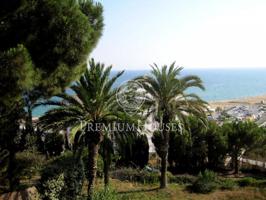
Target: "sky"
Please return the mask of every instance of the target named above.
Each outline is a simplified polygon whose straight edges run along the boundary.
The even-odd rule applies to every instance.
[[[149,69],[150,64],[157,63],[158,65],[171,64],[174,60],[177,65],[187,68],[266,68],[266,0],[97,0],[103,4],[104,10],[105,26],[102,37],[90,57],[94,58],[98,61],[103,62],[107,65],[113,65],[113,69],[141,70]]]

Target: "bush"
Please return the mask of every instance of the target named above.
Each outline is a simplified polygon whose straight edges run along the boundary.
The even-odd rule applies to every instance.
[[[122,132],[117,132],[115,138],[116,147],[115,151],[119,154],[119,158],[117,159],[116,166],[123,167],[130,167],[139,168],[143,169],[148,163],[149,159],[149,148],[148,139],[146,135],[138,135],[140,134],[134,132],[130,133],[127,132],[126,134]]]
[[[111,177],[122,181],[139,182],[145,184],[147,183],[150,184],[158,183],[160,179],[160,173],[158,172],[151,172],[144,170],[139,170],[131,168],[121,168],[123,169],[116,170],[112,172],[111,173]],[[183,185],[184,184],[192,184],[195,182],[196,178],[195,176],[189,175],[173,175],[169,172],[167,172],[168,181],[171,183],[175,183]]]
[[[236,182],[230,179],[224,179],[219,181],[219,185],[220,189],[225,190],[231,190],[237,186]]]
[[[20,178],[25,178],[29,179],[33,177],[31,176],[38,175],[47,162],[44,156],[39,153],[35,152],[23,151],[25,152],[20,152],[16,154],[16,173],[19,174]]]
[[[217,188],[218,184],[218,181],[217,176],[214,172],[206,170],[202,173],[199,173],[198,178],[192,186],[192,191],[198,193],[205,193],[203,194],[209,193],[213,191]]]
[[[63,173],[59,175],[47,180],[47,181],[42,184],[43,189],[42,198],[45,200],[59,200],[61,198],[61,194],[65,184],[64,183],[64,175]]]
[[[64,136],[62,134],[56,133],[47,133],[45,136],[45,150],[48,151],[49,155],[52,156],[59,156],[64,150]]]
[[[143,170],[139,170],[130,168],[123,168],[112,172],[110,176],[114,178],[123,181],[138,182],[143,183],[147,183],[151,184],[159,182],[159,173],[155,172],[148,172]]]
[[[265,188],[266,186],[266,180],[264,179],[262,180],[257,180],[256,187],[261,187]]]
[[[46,200],[55,200],[59,194],[60,199],[77,199],[81,192],[84,180],[85,175],[84,174],[84,167],[82,161],[77,162],[73,157],[68,155],[57,159],[53,162],[46,168],[42,172],[39,188],[40,193],[42,194],[42,198]],[[61,187],[55,188],[54,187],[50,188],[49,183],[56,183],[59,181],[58,185]],[[63,179],[61,176],[59,180],[59,175],[63,175]],[[60,184],[63,183],[63,185]]]
[[[253,185],[256,180],[255,179],[250,177],[245,177],[247,178],[242,178],[242,179],[238,181],[239,186],[242,187],[249,186]]]
[[[196,177],[191,175],[169,175],[168,178],[170,183],[176,183],[181,185],[188,184],[192,184],[196,181]]]
[[[81,194],[85,176],[83,163],[81,161],[80,163],[71,165],[73,166],[72,169],[70,169],[66,170],[65,175],[66,179],[65,180],[65,187],[63,192],[64,192],[66,199],[72,200],[75,199]]]
[[[266,187],[266,179],[257,179],[250,177],[244,177],[246,178],[239,179],[237,182],[240,187],[252,186],[253,187]]]
[[[43,168],[47,162],[44,155],[41,155],[41,154],[37,152],[23,151],[24,152],[20,152],[16,153],[16,156],[13,164],[12,165],[13,170],[12,171],[12,182],[14,182],[13,189],[14,190],[19,190],[23,188],[28,187],[32,185],[32,182],[25,182],[21,184],[20,185],[20,180],[24,180],[26,179],[30,180],[34,176],[39,176],[40,173]],[[4,188],[8,188],[7,170],[7,166],[4,166],[4,167],[3,171],[0,171],[1,183],[0,185]],[[5,165],[5,163],[2,164]]]
[[[99,191],[96,191],[93,196],[93,200],[118,200],[117,195],[115,191],[109,188],[105,189]]]

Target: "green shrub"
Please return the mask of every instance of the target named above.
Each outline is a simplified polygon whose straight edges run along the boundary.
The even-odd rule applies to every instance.
[[[58,194],[60,198],[61,199],[67,200],[69,199],[74,200],[78,198],[81,192],[84,180],[85,175],[84,174],[84,166],[82,162],[82,161],[77,162],[72,156],[66,155],[64,156],[59,158],[55,160],[46,168],[42,171],[39,187],[39,191],[42,195],[43,200],[54,200],[54,195],[46,195],[55,191],[57,196]],[[63,174],[64,179],[63,180],[63,186],[57,189],[58,188],[52,190],[48,187],[48,183],[52,182],[53,183],[57,181],[58,181],[58,176],[59,174]]]
[[[93,196],[93,200],[118,200],[117,195],[115,191],[109,188],[105,189],[99,191],[96,191]]]
[[[246,177],[244,178],[243,178],[237,181],[238,185],[241,187],[251,186],[254,187],[266,187],[266,179],[257,179],[250,177]]]
[[[67,199],[72,200],[77,198],[81,194],[82,188],[84,181],[85,176],[83,163],[81,161],[80,163],[74,164],[72,164],[72,168],[67,170],[66,169],[65,175],[66,179],[65,180],[65,186],[63,192],[66,200]]]
[[[64,141],[64,136],[62,134],[58,133],[47,133],[45,136],[45,148],[48,152],[50,156],[56,156],[60,155],[63,151]]]
[[[192,186],[192,191],[198,193],[209,193],[215,190],[218,186],[218,181],[217,176],[214,172],[206,170],[202,173],[199,173],[198,178]]]
[[[223,190],[231,190],[237,186],[237,183],[234,181],[230,179],[222,179],[224,180],[220,180],[219,183],[219,188]]]
[[[160,173],[158,172],[150,172],[145,170],[141,170],[130,168],[122,168],[111,172],[111,177],[122,181],[139,182],[145,184],[151,184],[158,183],[160,179]],[[169,172],[167,172],[168,181],[171,183],[175,183],[183,185],[184,184],[192,184],[196,181],[196,177],[191,175],[173,175]]]
[[[170,183],[176,183],[181,185],[188,184],[192,184],[196,181],[196,177],[191,175],[169,175],[168,178]]]
[[[46,200],[60,200],[61,198],[61,194],[65,184],[64,183],[64,175],[63,173],[59,175],[47,180],[42,186],[43,188],[43,193],[41,194],[43,199]]]
[[[24,152],[20,152],[16,154],[16,172],[19,176],[20,178],[24,178],[29,179],[33,177],[31,176],[38,175],[43,168],[47,162],[44,156],[37,152],[33,152],[25,151]]]
[[[131,167],[143,169],[148,163],[149,159],[149,148],[148,139],[146,135],[142,135],[137,133],[138,132],[126,132],[126,133],[117,131],[115,137],[116,149],[115,149],[119,156],[119,157],[116,162],[116,166],[123,167]]]
[[[142,173],[139,180],[140,180],[140,182],[145,184],[146,183],[151,184],[160,182],[159,181],[159,177],[158,173],[154,172],[145,172],[143,173]]]
[[[265,188],[266,186],[266,179],[262,179],[264,180],[257,180],[256,185],[256,187],[261,187]]]
[[[24,152],[20,152],[16,153],[16,157],[12,166],[13,166],[12,175],[12,182],[14,183],[13,188],[14,190],[18,190],[23,189],[26,187],[30,187],[32,184],[32,182],[28,182],[20,183],[20,180],[24,180],[26,179],[30,180],[34,176],[38,176],[41,172],[47,162],[44,155],[41,155],[41,154],[37,152],[23,151]],[[7,188],[8,184],[7,173],[7,169],[5,165],[5,170],[1,171],[0,173],[1,181],[0,179],[1,184],[0,185],[5,188]]]
[[[158,183],[159,181],[159,173],[155,172],[150,172],[142,170],[139,170],[131,168],[123,168],[112,172],[111,175],[113,178],[118,179],[124,181],[136,182],[153,184],[154,183]]]
[[[252,186],[256,186],[257,184],[257,180],[251,177],[246,177],[244,178],[243,178],[239,180],[238,181],[238,185],[241,187]]]

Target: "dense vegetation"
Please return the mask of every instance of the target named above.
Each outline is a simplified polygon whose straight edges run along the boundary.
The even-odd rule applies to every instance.
[[[102,33],[103,25],[103,9],[101,5],[88,0],[67,0],[63,1],[51,0],[38,1],[34,0],[19,0],[7,1],[0,2],[0,96],[0,192],[10,192],[35,186],[41,199],[48,200],[87,199],[92,200],[105,199],[155,199],[156,193],[150,197],[145,195],[123,194],[123,186],[129,182],[152,192],[159,189],[154,187],[160,184],[161,194],[157,199],[168,199],[173,197],[168,191],[182,190],[190,192],[207,194],[218,190],[230,190],[248,186],[260,189],[259,195],[264,195],[266,183],[264,172],[256,173],[257,177],[237,178],[241,168],[239,158],[244,155],[248,156],[256,154],[263,157],[265,153],[266,129],[251,121],[233,121],[218,124],[208,119],[209,112],[207,103],[198,96],[191,92],[191,88],[205,90],[200,78],[192,75],[181,76],[182,68],[174,65],[158,67],[155,63],[148,75],[135,78],[137,87],[128,89],[122,97],[127,104],[144,101],[139,108],[132,114],[120,104],[116,93],[122,88],[117,86],[117,80],[123,75],[123,71],[111,74],[112,66],[107,67],[102,63],[90,59],[87,64],[87,57],[95,46]],[[39,105],[52,107],[34,123],[32,119],[32,111]],[[158,126],[152,133],[150,142],[146,134],[145,123],[150,120]],[[121,129],[120,124],[136,128],[128,130]],[[152,141],[156,152],[149,152]],[[103,177],[104,189],[100,184]],[[235,173],[232,179],[226,176],[231,176]]]
[[[14,184],[12,178],[13,168],[13,164],[16,152],[21,151],[27,142],[30,147],[36,139],[32,119],[32,111],[40,98],[48,98],[65,89],[71,82],[79,77],[86,69],[86,60],[88,55],[96,45],[98,40],[101,35],[103,27],[102,6],[91,1],[79,1],[67,0],[63,1],[49,0],[44,1],[26,0],[14,0],[10,1],[0,1],[0,68],[1,72],[0,77],[0,93],[1,97],[0,104],[0,140],[2,141],[0,145],[0,152],[8,150],[9,167],[8,171],[10,179],[10,189]],[[19,124],[25,120],[26,131],[20,133]]]
[[[170,183],[188,184],[188,190],[199,193],[208,193],[218,189],[230,189],[237,186],[252,185],[254,180],[236,182],[229,180],[221,180],[214,171],[219,172],[233,168],[236,174],[239,170],[239,162],[238,157],[242,155],[243,151],[249,152],[265,142],[265,128],[260,128],[254,123],[249,121],[245,122],[241,121],[227,122],[221,125],[216,124],[216,122],[207,120],[207,111],[204,102],[192,94],[193,99],[189,99],[192,103],[189,108],[180,106],[188,99],[179,97],[179,108],[174,103],[170,102],[173,108],[178,108],[184,113],[177,115],[183,119],[173,117],[170,122],[174,129],[166,129],[168,136],[167,149],[166,171],[163,160],[165,145],[165,136],[162,132],[164,128],[154,131],[152,139],[159,159],[151,156],[149,163],[149,149],[148,140],[141,128],[129,132],[117,129],[111,130],[105,129],[104,125],[116,122],[134,125],[140,120],[144,119],[150,115],[142,114],[143,110],[150,109],[156,123],[163,127],[163,121],[155,111],[157,103],[153,104],[151,95],[147,95],[148,99],[138,114],[129,115],[122,110],[116,99],[116,90],[113,85],[123,72],[110,76],[111,68],[91,60],[88,69],[81,78],[70,87],[74,91],[70,93],[62,93],[56,96],[56,100],[45,100],[40,104],[56,106],[38,120],[36,135],[41,135],[44,139],[31,141],[32,146],[16,150],[24,152],[12,160],[13,164],[9,162],[7,166],[18,166],[9,174],[9,168],[2,170],[2,177],[7,178],[19,187],[20,180],[26,178],[30,180],[35,175],[41,175],[41,179],[37,185],[41,198],[46,199],[72,199],[81,198],[83,194],[83,188],[86,177],[88,184],[87,195],[88,199],[98,198],[94,191],[96,178],[104,177],[105,191],[109,189],[110,177],[124,181],[139,182],[145,184],[153,184],[160,182],[161,186],[167,186],[166,182],[168,178]],[[233,165],[224,167],[225,159],[231,156]],[[191,177],[187,176],[181,177],[176,174],[187,173],[194,175]],[[264,187],[265,182],[255,183],[253,186]],[[166,65],[161,71],[169,74]],[[61,133],[62,130],[70,130],[69,134]],[[27,153],[32,160],[26,157],[23,153]],[[161,162],[160,166],[152,161]],[[176,81],[184,80],[177,77]],[[173,65],[168,70],[174,70]],[[138,80],[144,81],[144,79],[138,78]],[[194,176],[199,173],[198,178]],[[120,172],[116,170],[122,168]]]

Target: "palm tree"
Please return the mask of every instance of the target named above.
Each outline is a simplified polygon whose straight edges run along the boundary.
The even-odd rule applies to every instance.
[[[206,102],[200,99],[196,94],[192,93],[187,93],[187,90],[193,87],[199,88],[204,90],[202,82],[200,78],[196,76],[188,76],[180,77],[180,73],[183,68],[175,66],[175,62],[168,67],[164,66],[160,69],[155,63],[152,67],[151,74],[144,76],[138,77],[134,80],[139,82],[142,86],[144,90],[145,102],[143,107],[146,111],[147,115],[153,114],[153,115],[160,124],[160,132],[162,135],[162,144],[160,145],[161,169],[160,187],[164,189],[167,185],[167,178],[166,174],[167,168],[167,162],[169,143],[169,126],[167,129],[167,124],[174,120],[178,120],[181,126],[185,122],[188,115],[192,115],[199,116],[204,115],[206,107]]]
[[[39,121],[43,128],[48,129],[60,130],[70,127],[77,132],[75,141],[84,141],[88,149],[89,154],[87,160],[88,158],[88,199],[92,199],[97,167],[98,152],[100,144],[103,139],[104,129],[104,125],[110,120],[116,117],[115,107],[117,106],[114,84],[119,77],[123,74],[123,71],[118,73],[111,77],[110,74],[112,67],[110,66],[106,68],[102,63],[95,63],[93,59],[89,61],[89,67],[81,78],[70,87],[74,94],[64,93],[57,96],[61,99],[54,101],[50,101],[45,104],[56,105],[57,107],[47,112]]]
[[[109,173],[112,160],[112,158],[114,154],[114,147],[113,142],[109,135],[110,134],[104,134],[104,136],[103,140],[101,144],[100,152],[99,152],[103,160],[103,165],[104,183],[105,187],[108,187],[109,185],[109,181],[110,177]]]

